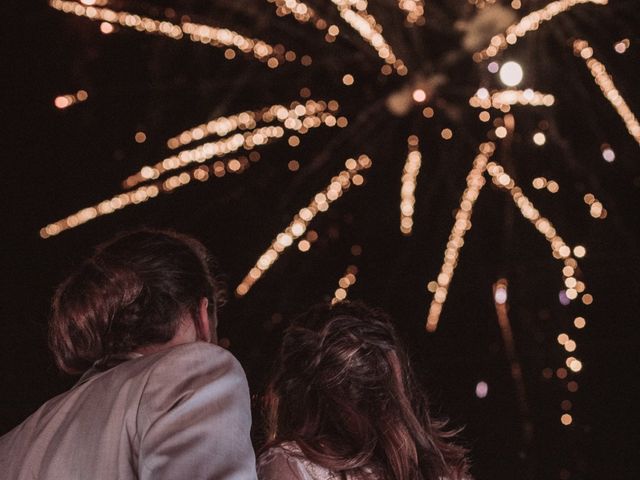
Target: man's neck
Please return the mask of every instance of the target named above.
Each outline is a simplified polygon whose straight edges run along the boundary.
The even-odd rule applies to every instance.
[[[182,321],[180,324],[176,333],[172,339],[165,343],[147,345],[136,348],[134,352],[144,355],[148,355],[183,344],[192,343],[198,340],[196,329],[192,321]]]

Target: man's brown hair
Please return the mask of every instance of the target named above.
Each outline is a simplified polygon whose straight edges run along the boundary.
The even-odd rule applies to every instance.
[[[197,318],[200,299],[208,298],[211,314],[219,306],[223,289],[218,285],[212,272],[211,260],[205,247],[192,237],[170,231],[141,230],[121,235],[96,247],[94,254],[89,258],[59,286],[53,297],[49,336],[49,344],[59,368],[68,373],[83,372],[96,361],[110,354],[125,353],[143,346],[169,342],[176,332],[180,321],[187,315]]]

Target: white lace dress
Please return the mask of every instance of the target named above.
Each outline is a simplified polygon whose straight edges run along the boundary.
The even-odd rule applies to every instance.
[[[308,460],[295,442],[284,442],[271,448],[260,455],[257,464],[258,480],[344,480],[345,477],[340,475]],[[372,473],[365,476],[359,476],[347,475],[346,480],[379,480],[379,477]]]

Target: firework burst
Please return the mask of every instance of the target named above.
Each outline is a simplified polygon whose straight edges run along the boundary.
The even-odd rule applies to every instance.
[[[240,151],[248,151],[291,133],[304,134],[318,126],[346,126],[348,121],[357,127],[365,123],[380,125],[386,119],[422,116],[425,122],[438,114],[442,141],[450,141],[454,135],[464,135],[470,143],[477,141],[468,132],[482,132],[465,107],[467,102],[473,107],[482,109],[479,118],[491,140],[503,140],[508,132],[501,115],[518,106],[553,106],[554,95],[531,90],[500,90],[487,72],[499,72],[499,62],[487,63],[557,17],[589,4],[591,8],[608,6],[607,0],[559,0],[547,3],[530,2],[530,13],[519,16],[520,2],[513,2],[510,8],[494,2],[458,3],[449,8],[402,0],[395,4],[370,4],[365,0],[334,0],[332,5],[289,1],[274,1],[275,15],[290,16],[301,25],[311,25],[324,34],[324,55],[333,55],[330,63],[316,54],[317,63],[345,71],[340,78],[344,86],[369,91],[365,97],[375,99],[367,109],[348,103],[345,116],[337,118],[338,102],[309,100],[244,112],[213,119],[172,137],[167,143],[170,149],[183,148],[180,152],[141,169],[123,181],[124,192],[42,228],[41,237],[46,238],[133,204],[144,202],[188,184],[193,179],[205,182],[226,172],[241,173],[251,164],[247,156],[228,158]],[[105,2],[52,0],[51,6],[60,11],[128,29],[211,46],[225,50],[225,58],[232,59],[238,53],[251,56],[275,70],[289,61],[308,66],[312,61],[311,55],[297,55],[293,49],[239,33],[228,26],[197,23],[186,17],[174,22],[113,8]],[[470,192],[463,195],[430,308],[428,330],[435,330],[457,262],[457,253],[462,246],[462,237],[471,224],[469,202],[475,201],[480,191],[476,181]],[[599,73],[593,73],[604,92],[624,118],[630,133],[636,137],[637,121],[609,77],[600,81],[607,71],[598,61]],[[404,195],[401,206],[401,231],[410,234],[415,200]],[[507,71],[504,64],[499,77],[508,87],[522,83],[523,70]],[[555,258],[570,259],[565,242],[552,239],[552,250]],[[409,178],[406,170],[403,191],[414,190],[419,167],[413,166]],[[576,50],[589,60],[594,51],[583,41],[575,41]],[[409,158],[418,158],[417,137],[410,132]],[[335,51],[347,44],[353,51],[350,57],[336,55]],[[438,49],[430,47],[429,40],[436,35],[452,37],[438,42]],[[314,89],[318,80],[307,73],[303,79]],[[575,18],[568,31],[556,30],[571,36],[577,27]],[[218,136],[218,140],[201,143],[209,136]],[[474,169],[481,179],[484,169]],[[183,172],[166,177],[174,169]],[[188,149],[184,147],[197,142],[198,146]],[[498,179],[497,186],[509,185]],[[216,156],[222,160],[206,163]],[[257,126],[275,122],[279,125]],[[526,219],[528,209],[521,210]],[[549,238],[548,231],[540,231]]]

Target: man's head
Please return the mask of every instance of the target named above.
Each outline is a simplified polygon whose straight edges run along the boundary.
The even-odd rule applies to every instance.
[[[94,254],[59,286],[53,298],[53,312],[50,324],[49,342],[59,368],[69,373],[81,372],[106,355],[129,352],[169,343],[188,328],[194,339],[209,341],[214,338],[217,320],[216,312],[224,293],[216,281],[210,267],[210,260],[206,248],[198,241],[185,235],[167,231],[142,230],[120,236],[97,247]]]

